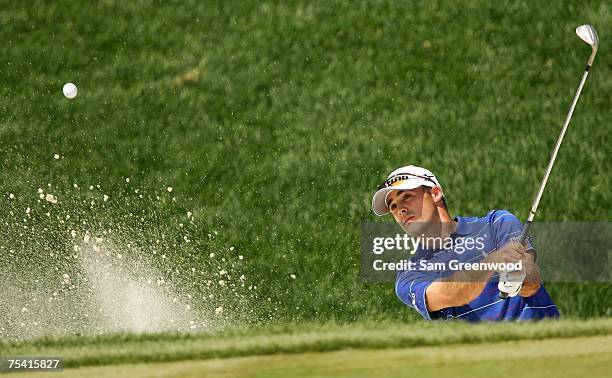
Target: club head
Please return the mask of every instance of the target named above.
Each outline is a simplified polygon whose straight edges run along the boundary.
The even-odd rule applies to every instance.
[[[576,29],[576,33],[581,39],[592,47],[592,53],[589,59],[588,65],[591,66],[592,63],[598,48],[599,40],[596,30],[593,26],[589,24],[585,24],[577,27]]]
[[[576,27],[576,31],[577,35],[585,42],[592,46],[597,47],[599,41],[597,33],[595,29],[592,25],[587,24]]]

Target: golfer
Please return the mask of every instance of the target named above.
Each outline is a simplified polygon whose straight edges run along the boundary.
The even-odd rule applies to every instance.
[[[402,302],[416,310],[427,320],[442,319],[463,319],[469,321],[527,320],[559,317],[559,312],[542,284],[536,260],[536,254],[529,241],[526,247],[514,241],[520,236],[522,225],[516,216],[506,210],[491,210],[483,217],[452,217],[447,207],[442,188],[434,174],[426,169],[410,165],[394,170],[374,194],[372,202],[373,211],[380,216],[390,213],[403,230],[412,237],[420,238],[424,241],[413,256],[412,268],[398,272],[395,287],[396,294]],[[501,263],[521,266],[522,270],[509,274],[485,268],[489,266],[505,266]],[[498,287],[501,273],[502,285],[506,282],[505,291],[510,295],[505,299],[500,298]],[[455,269],[460,263],[484,266],[479,269]]]

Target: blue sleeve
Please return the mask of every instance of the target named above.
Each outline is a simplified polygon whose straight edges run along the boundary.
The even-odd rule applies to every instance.
[[[424,275],[417,272],[407,271],[403,271],[398,274],[395,288],[396,294],[402,302],[416,310],[427,320],[432,320],[426,306],[426,299],[425,295],[427,287],[433,282],[424,276]]]
[[[514,240],[518,240],[521,234],[523,227],[523,225],[515,215],[506,210],[495,210],[490,213],[490,223],[492,227],[492,234],[496,245],[496,249],[502,247],[509,242]],[[527,238],[527,250],[534,250],[530,237]]]

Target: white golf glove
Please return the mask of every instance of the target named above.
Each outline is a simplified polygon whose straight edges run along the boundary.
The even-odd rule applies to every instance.
[[[517,295],[521,289],[524,280],[526,276],[524,269],[519,271],[503,271],[499,272],[499,278],[498,289],[500,292],[507,293],[509,297],[513,297]]]

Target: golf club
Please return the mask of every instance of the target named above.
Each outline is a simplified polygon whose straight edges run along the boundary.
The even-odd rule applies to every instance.
[[[519,243],[524,244],[528,236],[529,229],[532,223],[553,166],[558,152],[571,119],[574,110],[594,59],[597,52],[599,41],[597,33],[595,29],[592,25],[587,24],[576,27],[576,34],[585,42],[591,46],[592,52],[590,56],[581,80],[558,138],[554,148],[543,178],[534,200],[529,214],[520,236]],[[508,297],[508,292],[502,289],[506,288],[515,290],[518,292],[520,287],[516,290],[517,283],[515,282],[500,282],[499,281],[500,298],[504,299]],[[519,284],[522,286],[522,282]]]

